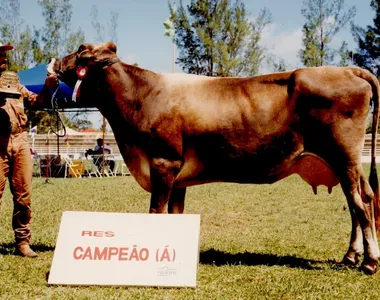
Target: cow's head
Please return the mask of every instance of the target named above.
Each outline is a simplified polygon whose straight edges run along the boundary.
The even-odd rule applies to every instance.
[[[100,95],[98,82],[103,78],[104,74],[103,69],[119,60],[116,54],[117,48],[113,42],[106,42],[108,43],[96,44],[82,44],[77,51],[60,59],[53,58],[47,68],[48,73],[57,75],[60,80],[64,82],[74,90],[74,96],[77,95],[74,100],[74,102],[79,95],[80,100],[76,105],[80,107],[94,107]]]

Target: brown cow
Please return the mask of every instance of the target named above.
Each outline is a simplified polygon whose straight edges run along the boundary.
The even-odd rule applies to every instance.
[[[183,213],[186,186],[212,182],[273,183],[296,172],[310,184],[315,192],[318,185],[326,185],[330,189],[340,182],[347,199],[352,218],[352,232],[349,248],[343,259],[346,264],[356,264],[364,251],[363,270],[371,274],[376,272],[379,253],[375,226],[374,207],[378,225],[378,202],[379,194],[375,160],[376,130],[378,126],[379,104],[379,84],[376,78],[366,70],[356,67],[326,67],[310,68],[249,78],[218,78],[181,74],[159,74],[123,63],[117,58],[115,45],[110,42],[97,45],[89,44],[81,45],[77,52],[50,63],[48,69],[71,87],[75,86],[75,94],[80,96],[76,106],[97,107],[110,123],[125,161],[133,176],[142,187],[151,193],[150,213]],[[371,174],[367,181],[361,165],[361,154],[371,99],[374,105],[372,140]]]

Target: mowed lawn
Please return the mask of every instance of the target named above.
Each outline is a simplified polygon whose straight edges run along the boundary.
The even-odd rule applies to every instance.
[[[0,299],[7,299],[380,299],[380,273],[373,276],[366,276],[356,268],[349,268],[339,264],[348,246],[351,227],[350,217],[345,198],[338,185],[329,196],[325,187],[319,187],[318,195],[314,195],[310,187],[295,175],[272,185],[244,185],[224,183],[209,184],[188,188],[185,213],[201,214],[200,260],[196,288],[103,287],[95,286],[84,287],[54,286],[47,285],[47,276],[51,265],[62,212],[66,210],[79,211],[125,212],[144,213],[148,212],[150,195],[137,185],[132,177],[77,179],[50,179],[50,183],[45,183],[44,178],[34,178],[33,189],[32,247],[39,253],[38,259],[26,259],[14,255],[13,242],[13,233],[11,229],[12,202],[8,188],[3,199],[0,221]]]

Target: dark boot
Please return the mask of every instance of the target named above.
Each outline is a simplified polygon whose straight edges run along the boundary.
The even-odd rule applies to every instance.
[[[21,256],[30,258],[34,258],[38,256],[37,253],[36,253],[30,248],[29,244],[24,243],[22,244],[17,245],[16,250],[17,254]]]

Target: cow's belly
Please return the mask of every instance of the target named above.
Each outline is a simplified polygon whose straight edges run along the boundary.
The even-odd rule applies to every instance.
[[[339,183],[339,179],[335,174],[330,165],[316,154],[304,152],[295,152],[294,155],[289,156],[279,163],[264,156],[260,157],[254,157],[244,160],[239,159],[235,160],[220,162],[219,167],[213,166],[212,170],[208,170],[208,164],[202,162],[194,155],[186,160],[184,166],[176,180],[176,185],[180,187],[189,186],[205,183],[216,182],[253,183],[255,184],[273,183],[293,174],[297,174],[313,188],[315,194],[318,186],[323,185],[328,187],[329,192]]]
[[[224,157],[220,158],[210,156],[204,159],[202,159],[194,153],[196,152],[192,150],[186,152],[183,166],[176,178],[175,184],[178,186],[189,186],[203,183],[216,182],[254,183],[272,183],[278,180],[281,175],[279,169],[284,169],[281,165],[286,163],[286,161],[292,159],[284,159],[280,161],[273,159],[277,156],[248,155],[236,157],[228,159]]]
[[[190,186],[204,183],[217,182],[251,183],[259,184],[268,183],[272,183],[278,180],[282,177],[281,173],[274,172],[277,168],[272,168],[264,167],[257,162],[249,161],[242,162],[238,160],[229,162],[225,161],[220,163],[220,165],[216,167],[215,165],[210,167],[207,163],[193,161],[186,163],[176,179],[175,184],[178,186]]]
[[[319,185],[327,186],[330,192],[332,188],[339,183],[339,179],[334,173],[332,169],[327,162],[315,154],[300,151],[296,151],[280,161],[276,161],[272,156],[268,157],[264,156],[255,156],[243,158],[233,159],[226,161],[201,161],[195,153],[194,149],[190,148],[185,152],[184,163],[180,171],[175,180],[175,186],[182,187],[214,182],[254,183],[254,184],[271,183],[275,182],[293,174],[297,174],[312,187],[314,192]],[[130,147],[126,152],[126,163],[132,175],[143,189],[149,192],[151,191],[150,180],[150,169],[148,156],[144,150],[137,147]]]
[[[257,135],[248,136],[241,133],[237,137],[233,136],[227,138],[220,135],[210,135],[199,138],[188,143],[184,153],[184,163],[182,168],[176,179],[176,184],[181,185],[191,185],[206,182],[223,181],[227,182],[248,183],[272,183],[278,180],[280,171],[287,168],[288,164],[303,151],[303,145],[297,135],[289,131],[280,136],[266,136],[261,139],[256,138]]]

